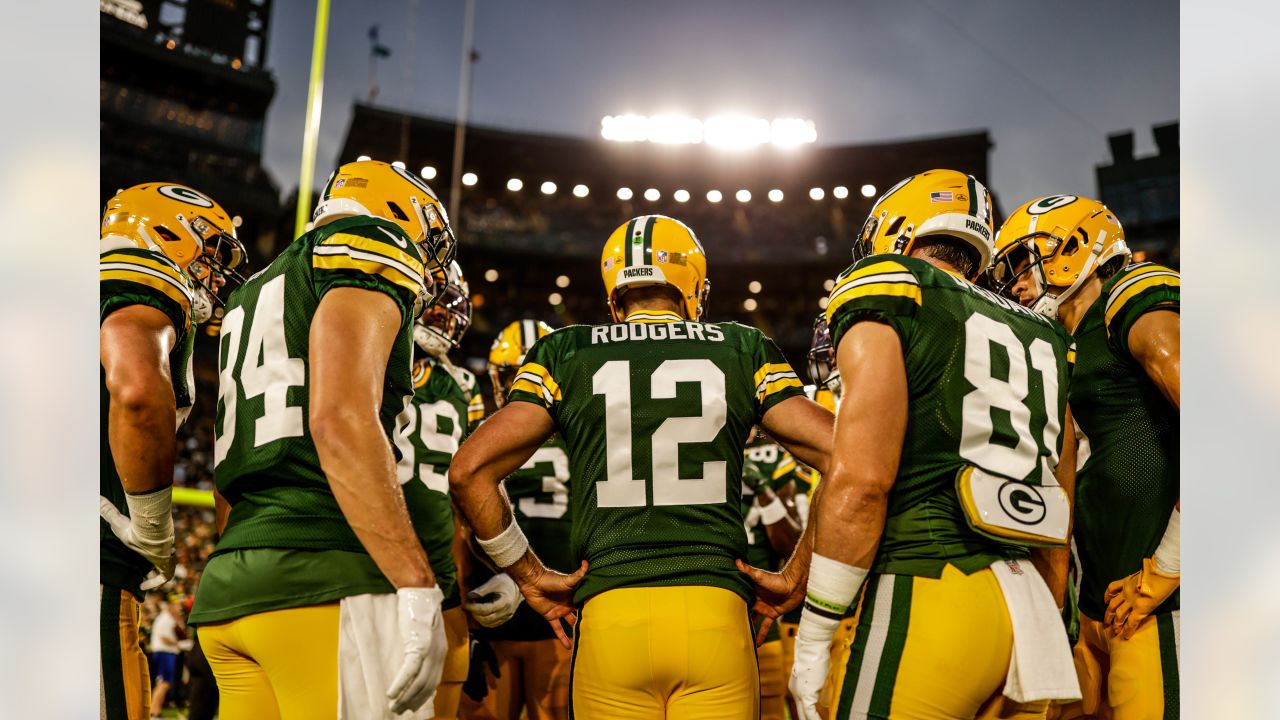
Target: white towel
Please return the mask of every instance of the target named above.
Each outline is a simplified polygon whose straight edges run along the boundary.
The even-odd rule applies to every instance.
[[[1009,611],[1013,634],[1013,649],[1003,694],[1015,702],[1024,703],[1046,700],[1069,702],[1081,699],[1081,693],[1070,648],[1061,617],[1048,587],[1030,561],[1002,560],[992,564],[991,568],[999,583]]]
[[[339,668],[339,720],[429,720],[434,717],[434,696],[416,711],[395,714],[390,711],[386,692],[399,670],[403,657],[403,647],[399,632],[397,594],[366,594],[342,598],[340,606]]]

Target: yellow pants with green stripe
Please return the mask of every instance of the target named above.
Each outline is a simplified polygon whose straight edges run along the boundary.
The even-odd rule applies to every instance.
[[[1080,614],[1081,633],[1073,652],[1083,700],[1063,708],[1060,718],[1096,717],[1102,720],[1160,720],[1179,717],[1179,690],[1180,678],[1178,662],[1179,611],[1147,617],[1139,626],[1137,632],[1128,640],[1113,637],[1102,622]]]
[[[1002,592],[993,573],[986,568],[967,576],[949,564],[938,579],[898,575],[873,575],[868,581],[845,657],[843,672],[831,675],[837,685],[831,720],[872,718],[889,720],[969,720],[975,718],[1034,718],[1046,715],[1047,703],[1015,707],[1001,696],[1012,652],[1012,628]]]
[[[570,717],[580,720],[756,720],[759,712],[759,672],[746,603],[740,596],[723,588],[697,586],[623,588],[607,591],[589,599],[580,612],[570,683],[571,704]]]
[[[146,720],[150,717],[151,685],[147,659],[141,647],[139,630],[140,604],[130,591],[108,585],[100,585],[99,619],[100,623],[100,720]]]

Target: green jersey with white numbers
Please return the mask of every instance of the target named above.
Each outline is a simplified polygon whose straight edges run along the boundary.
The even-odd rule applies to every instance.
[[[122,240],[103,239],[100,257],[100,323],[115,311],[136,305],[151,307],[165,314],[172,324],[176,333],[175,344],[168,357],[179,426],[185,420],[194,402],[192,358],[195,328],[191,315],[191,307],[194,289],[189,279],[176,264],[161,252],[136,248]],[[117,538],[106,521],[100,519],[100,583],[127,590],[141,598],[140,584],[152,568],[151,563]],[[124,515],[129,516],[124,490],[109,443],[109,419],[111,399],[107,388],[105,369],[100,370],[100,495],[108,500]]]
[[[215,483],[232,507],[228,523],[202,580],[192,620],[212,621],[260,611],[334,600],[353,594],[394,591],[390,583],[377,570],[339,508],[323,472],[308,426],[308,366],[310,325],[322,299],[331,289],[347,287],[383,293],[393,300],[401,311],[401,324],[386,366],[379,419],[389,441],[395,441],[396,420],[414,393],[412,381],[412,324],[424,286],[424,266],[418,250],[398,226],[386,220],[362,216],[339,220],[302,235],[268,266],[231,293],[221,327],[219,397],[215,426]],[[260,562],[262,557],[230,557],[246,553],[295,560],[310,569],[291,579],[294,585],[260,597],[233,587],[265,588],[270,578],[243,578],[226,571],[233,563],[269,574],[272,564]],[[312,562],[327,553],[344,553],[343,562]]]
[[[752,589],[733,561],[747,556],[741,499],[743,448],[751,430],[767,410],[783,400],[802,395],[801,383],[772,341],[757,329],[732,323],[687,323],[671,312],[643,312],[613,325],[564,327],[539,340],[529,351],[510,392],[510,401],[534,403],[546,409],[567,446],[572,483],[569,494],[574,560],[588,560],[590,568],[574,597],[580,603],[600,592],[621,587],[699,585],[722,587],[749,598]]]
[[[903,350],[908,388],[908,420],[897,478],[890,492],[887,520],[874,571],[939,578],[947,563],[969,574],[1003,557],[1025,557],[1027,550],[977,534],[962,511],[956,486],[958,472],[969,466],[1015,481],[1051,485],[1061,446],[1061,429],[1067,402],[1070,357],[1074,352],[1070,336],[1056,323],[919,259],[896,255],[876,255],[858,262],[840,275],[830,294],[826,314],[835,346],[856,323],[870,321],[890,325],[897,333]]]
[[[1077,479],[1074,534],[1081,567],[1080,611],[1099,621],[1107,610],[1103,598],[1107,585],[1140,570],[1144,558],[1153,556],[1180,495],[1179,468],[1179,414],[1129,352],[1128,338],[1133,325],[1144,314],[1157,310],[1180,312],[1180,277],[1174,270],[1147,262],[1128,267],[1104,283],[1100,296],[1086,312],[1074,334],[1080,350],[1070,396],[1073,417],[1087,441],[1082,443],[1080,454],[1084,462]],[[1155,612],[1162,613],[1179,609],[1179,592],[1175,592]]]

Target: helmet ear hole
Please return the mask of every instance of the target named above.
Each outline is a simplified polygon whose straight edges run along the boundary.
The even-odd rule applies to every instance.
[[[396,219],[407,222],[409,218],[398,205],[396,202],[388,200],[387,203],[389,210]]]
[[[1081,236],[1085,231],[1081,230],[1074,234],[1064,242],[1062,249],[1060,252],[1061,256],[1066,257],[1073,256],[1082,246]],[[1087,243],[1087,239],[1084,241]]]
[[[896,217],[884,233],[888,236],[892,236],[897,235],[905,220],[905,216]]]

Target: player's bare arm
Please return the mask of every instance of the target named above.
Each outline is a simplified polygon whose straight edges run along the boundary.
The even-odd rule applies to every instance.
[[[172,321],[164,312],[150,306],[138,304],[115,311],[102,322],[100,330],[100,357],[110,398],[109,441],[125,491],[130,494],[148,493],[172,485],[175,454],[176,402],[170,372],[168,356],[177,340]]]
[[[802,535],[803,529],[794,504],[794,482],[789,482],[776,492],[771,488],[764,486],[758,491],[755,502],[760,507],[770,507],[776,501],[785,512],[774,522],[764,524],[765,532],[771,546],[780,556],[789,557],[793,552]],[[782,497],[785,490],[787,497]]]
[[[555,427],[545,410],[529,403],[508,403],[484,423],[462,445],[453,459],[449,474],[450,490],[458,507],[481,544],[498,539],[514,527],[514,517],[509,501],[501,487],[501,480],[517,470],[551,437]],[[572,645],[559,622],[563,617],[571,626],[577,622],[572,603],[572,590],[585,574],[586,562],[572,575],[565,575],[547,568],[525,542],[525,551],[509,563],[498,557],[492,558],[519,586],[530,606],[548,620],[563,644],[568,648]]]
[[[354,288],[334,288],[322,298],[310,328],[310,427],[319,459],[341,511],[378,568],[397,588],[434,586],[436,582],[428,558],[414,532],[398,480],[391,446],[379,421],[385,367],[401,325],[401,312],[392,298],[378,292]]]
[[[1176,410],[1180,408],[1180,316],[1177,312],[1158,309],[1144,314],[1134,322],[1129,334],[1128,343],[1130,352]]]
[[[769,435],[799,460],[825,476],[828,469],[832,450],[834,416],[827,409],[807,398],[797,396],[781,401],[767,411],[761,419],[761,425]]]

